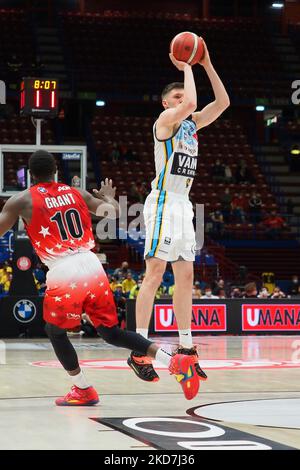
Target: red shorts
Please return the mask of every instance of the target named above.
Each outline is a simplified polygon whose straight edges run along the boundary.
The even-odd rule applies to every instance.
[[[95,254],[91,252],[85,252],[67,256],[56,261],[47,273],[47,289],[45,294],[43,311],[45,321],[64,329],[73,329],[80,325],[82,313],[86,313],[90,318],[95,327],[101,326],[112,327],[118,324],[117,312],[114,300],[106,274],[100,262]]]

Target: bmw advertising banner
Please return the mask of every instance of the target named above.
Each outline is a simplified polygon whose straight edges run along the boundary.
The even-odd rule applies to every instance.
[[[193,301],[191,316],[191,326],[194,334],[273,334],[300,334],[300,299],[276,300],[262,300],[254,298],[255,299],[237,299],[203,300],[199,299]],[[171,300],[156,300],[153,311],[150,327],[150,333],[164,335],[177,333],[177,325]],[[127,315],[127,328],[134,331],[135,329],[135,300],[128,300],[126,305]]]
[[[1,299],[0,300],[1,321],[0,328],[0,337],[19,337],[17,336],[34,337],[45,336],[44,327],[44,322],[42,316],[43,297],[33,296],[8,296]]]

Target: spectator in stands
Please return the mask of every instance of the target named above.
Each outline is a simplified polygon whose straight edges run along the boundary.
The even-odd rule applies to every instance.
[[[165,293],[166,294],[171,297],[173,297],[174,293],[175,285],[173,284],[166,288]]]
[[[211,286],[207,286],[206,288],[205,286],[204,295],[200,298],[205,299],[218,299],[218,296],[213,295]]]
[[[242,298],[242,294],[241,289],[237,287],[233,287],[230,294],[230,298]]]
[[[270,295],[267,288],[263,287],[260,291],[257,297],[261,299],[267,299],[271,296]]]
[[[266,218],[263,222],[263,226],[266,227],[266,235],[273,239],[279,239],[285,228],[287,228],[287,225],[284,219],[279,215],[278,215],[276,211],[272,211],[270,216]]]
[[[116,142],[114,142],[112,146],[112,150],[110,154],[110,158],[113,163],[116,164],[117,164],[120,158],[120,152],[118,148],[118,146]]]
[[[121,267],[116,269],[113,274],[118,280],[125,279],[127,275],[128,272],[130,272],[129,267],[129,265],[127,261],[123,261],[125,262],[122,262]]]
[[[2,279],[6,278],[6,276],[8,272],[12,272],[12,268],[9,265],[7,261],[2,264],[1,263],[0,274],[0,283],[2,283]]]
[[[234,197],[232,200],[231,204],[232,214],[234,218],[237,223],[244,223],[246,219],[245,210],[246,212],[247,202],[245,198],[242,194],[236,193],[235,193]]]
[[[288,292],[290,296],[294,296],[298,295],[300,286],[299,279],[297,275],[293,275],[291,284]]]
[[[233,182],[233,176],[232,171],[229,165],[225,165],[224,172],[224,177],[225,175],[224,182],[228,184],[234,183]]]
[[[39,295],[45,294],[44,293],[47,287],[45,282],[40,282],[36,277],[33,271],[33,274],[35,285]]]
[[[217,210],[218,211],[213,211],[210,215],[210,219],[212,224],[211,235],[220,238],[223,236],[224,232],[224,221],[223,216],[221,212]]]
[[[212,178],[214,182],[221,183],[225,181],[225,168],[224,166],[218,158],[212,168]]]
[[[12,268],[7,260],[3,263],[3,267],[0,270],[0,282],[1,284],[5,284],[7,282],[8,278],[9,275],[12,274]]]
[[[202,296],[201,288],[200,287],[200,283],[196,281],[193,286],[192,295],[193,299],[200,299]]]
[[[8,295],[10,287],[10,286],[12,279],[12,273],[6,273],[2,278],[1,282],[0,282],[3,295]]]
[[[271,297],[271,299],[279,299],[286,298],[286,294],[285,293],[281,291],[280,287],[276,286],[274,289],[273,293]]]
[[[118,284],[114,292],[114,298],[117,308],[120,304],[120,306],[124,306],[126,302],[126,298],[123,293],[123,288],[122,284]]]
[[[113,293],[116,289],[119,284],[119,283],[116,277],[115,276],[111,276],[110,281],[110,287]]]
[[[129,272],[128,271],[126,278],[123,280],[122,285],[123,293],[127,299],[129,297],[131,289],[136,285],[136,281],[132,278],[132,274]]]
[[[137,296],[140,288],[142,284],[142,279],[137,280],[139,281],[133,286],[134,287],[130,290],[129,299],[136,299]]]
[[[220,200],[221,204],[221,209],[225,223],[229,223],[229,222],[231,211],[232,196],[231,196],[229,188],[226,188],[224,194],[222,195]]]
[[[263,272],[262,275],[262,286],[266,288],[267,289],[269,294],[271,294],[273,291],[275,287],[275,276],[274,272]]]
[[[256,224],[260,222],[261,221],[261,217],[262,201],[260,195],[259,196],[254,190],[249,200],[249,209],[250,219],[251,223]]]
[[[118,318],[119,324],[120,327],[124,321],[126,309],[126,298],[123,293],[123,289],[122,284],[118,284],[115,291],[114,292],[114,300],[116,305]]]
[[[225,283],[224,279],[219,279],[219,280],[215,282],[215,284],[213,288],[213,294],[219,296],[220,294],[219,295],[220,290],[226,290],[225,287]]]
[[[252,184],[253,182],[253,177],[245,161],[246,160],[241,160],[238,166],[237,167],[235,175],[236,184]]]
[[[46,280],[46,276],[45,272],[42,267],[42,264],[39,262],[38,262],[33,270],[33,274],[35,278],[36,278],[40,285],[42,285],[44,284]]]
[[[251,282],[247,284],[246,284],[244,289],[245,291],[243,298],[256,298],[258,294],[257,287],[255,283],[256,282]]]
[[[227,297],[226,298],[226,293],[224,289],[220,289],[219,291],[218,298],[221,299],[226,299]]]
[[[155,297],[156,299],[160,299],[162,295],[166,294],[165,293],[165,288],[162,282],[161,284],[156,292]]]

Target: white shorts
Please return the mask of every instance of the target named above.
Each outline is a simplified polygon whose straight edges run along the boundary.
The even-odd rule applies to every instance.
[[[187,197],[170,192],[156,190],[152,190],[145,201],[144,210],[144,215],[146,234],[144,258],[147,259],[154,257],[167,261],[172,262],[180,260],[195,261],[195,249],[196,245],[195,234],[193,223],[194,214],[192,204]]]

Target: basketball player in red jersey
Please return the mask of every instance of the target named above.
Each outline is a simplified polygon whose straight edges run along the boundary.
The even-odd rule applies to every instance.
[[[118,321],[113,296],[104,270],[96,255],[90,251],[94,246],[90,212],[96,214],[99,208],[118,211],[119,207],[115,197],[115,189],[107,179],[99,191],[94,190],[94,198],[90,193],[53,181],[56,170],[56,163],[54,157],[46,151],[40,150],[30,156],[29,167],[31,177],[35,184],[30,188],[12,197],[6,202],[0,215],[0,236],[7,232],[15,223],[20,215],[24,219],[26,230],[38,256],[49,268],[47,275],[47,289],[45,294],[43,311],[47,334],[59,360],[72,379],[73,385],[71,391],[63,397],[56,400],[56,405],[63,406],[94,405],[99,401],[97,392],[87,381],[79,365],[77,354],[67,335],[67,330],[79,327],[83,311],[88,314],[99,334],[105,341],[116,346],[132,349],[156,359],[166,365],[181,385],[186,398],[191,399],[197,394],[199,387],[199,379],[196,373],[192,358],[186,355],[171,356],[153,343],[136,333],[122,330],[117,327]]]

